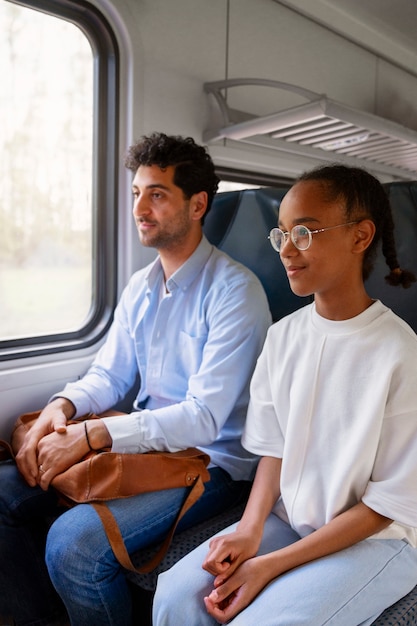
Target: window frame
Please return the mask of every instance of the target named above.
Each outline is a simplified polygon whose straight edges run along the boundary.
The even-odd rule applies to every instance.
[[[93,249],[92,304],[84,327],[74,331],[0,341],[0,361],[62,352],[89,347],[99,341],[107,331],[111,323],[117,296],[117,206],[119,157],[118,152],[119,130],[118,126],[119,106],[119,49],[115,35],[108,21],[96,7],[83,0],[8,0],[13,4],[32,9],[69,21],[78,27],[88,39],[92,49],[94,68],[93,118],[92,245]]]

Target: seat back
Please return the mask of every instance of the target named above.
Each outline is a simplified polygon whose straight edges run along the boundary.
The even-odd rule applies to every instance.
[[[285,271],[278,255],[272,248],[268,240],[269,231],[277,225],[280,203],[288,188],[262,188],[253,190],[235,191],[218,194],[214,199],[212,208],[207,215],[204,226],[204,232],[211,242],[248,267],[259,277],[265,288],[274,322],[311,301],[310,297],[302,298],[297,296],[291,291]],[[395,226],[395,234],[399,261],[401,266],[417,273],[417,182],[402,182],[385,184],[391,202]],[[366,282],[367,289],[371,297],[379,299],[410,324],[417,333],[417,282],[408,289],[388,285],[384,278],[388,271],[382,252],[378,250],[374,271]]]

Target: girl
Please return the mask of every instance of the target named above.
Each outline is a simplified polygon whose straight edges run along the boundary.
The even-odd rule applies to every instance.
[[[251,400],[242,444],[261,458],[249,500],[241,521],[190,554],[160,577],[154,604],[154,626],[201,626],[227,622],[236,626],[365,626],[417,584],[417,337],[411,328],[384,305],[368,296],[363,282],[371,271],[379,240],[389,268],[388,283],[408,287],[416,278],[399,267],[396,257],[391,210],[384,189],[375,178],[363,170],[337,165],[320,168],[302,176],[283,199],[279,214],[279,227],[272,230],[269,238],[284,264],[292,291],[301,296],[313,294],[315,302],[278,321],[270,329],[251,383]]]

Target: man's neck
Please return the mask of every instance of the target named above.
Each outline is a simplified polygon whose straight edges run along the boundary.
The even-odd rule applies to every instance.
[[[200,237],[188,242],[185,244],[174,249],[164,249],[158,250],[159,255],[164,274],[165,282],[190,258],[200,243],[201,242],[202,234],[200,234]]]

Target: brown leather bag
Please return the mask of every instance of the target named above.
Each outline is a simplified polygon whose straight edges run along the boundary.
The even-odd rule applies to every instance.
[[[196,448],[189,448],[182,451],[172,453],[155,451],[142,454],[127,454],[113,453],[107,450],[89,452],[82,460],[54,478],[50,484],[60,494],[69,505],[77,503],[90,503],[99,515],[114,553],[123,567],[135,572],[146,573],[152,570],[162,559],[167,551],[178,523],[183,516],[204,492],[204,482],[211,478],[207,468],[210,460],[209,456]],[[179,512],[175,521],[159,550],[149,562],[139,568],[135,568],[128,554],[116,520],[104,501],[133,496],[141,493],[157,491],[178,487],[190,487],[189,493]],[[26,434],[41,413],[39,411],[19,416],[11,436],[11,444],[0,440],[0,444],[6,451],[2,456],[14,457],[20,448]],[[101,417],[96,415],[85,416],[90,419]],[[69,426],[80,422],[70,421]]]

